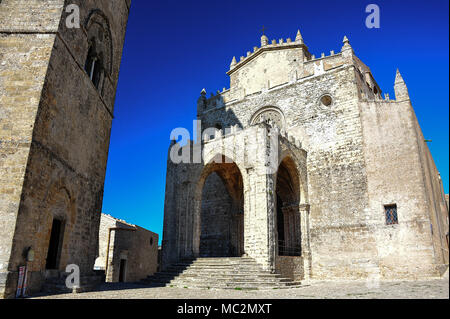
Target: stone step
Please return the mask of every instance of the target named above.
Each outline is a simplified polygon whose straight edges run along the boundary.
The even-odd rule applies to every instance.
[[[163,281],[153,280],[151,281],[145,281],[148,283],[157,283],[162,284],[166,286],[176,286],[199,287],[212,287],[216,288],[227,287],[275,287],[296,286],[300,286],[300,282],[296,282],[290,281],[283,282],[253,281],[232,281],[226,282],[210,281],[195,281],[181,280]]]
[[[169,287],[190,288],[197,288],[206,289],[210,288],[217,289],[240,289],[238,288],[245,289],[275,289],[292,288],[301,287],[301,282],[294,282],[282,284],[264,283],[266,284],[256,283],[242,283],[238,282],[232,283],[224,283],[220,284],[216,283],[202,283],[180,282],[175,282],[164,285]]]
[[[256,263],[254,260],[250,259],[236,259],[232,260],[222,259],[198,259],[188,262],[181,262],[184,264],[190,263],[205,264],[214,264],[218,263],[220,264],[225,263],[229,264],[230,263],[235,263],[239,264],[248,263],[252,263],[252,264]]]
[[[256,281],[279,282],[286,282],[291,281],[290,279],[281,277],[273,277],[251,276],[223,276],[219,275],[214,277],[191,276],[183,274],[176,276],[158,276],[157,278],[165,280],[180,280],[203,281]]]
[[[221,274],[226,275],[230,275],[241,274],[244,276],[258,275],[265,276],[276,276],[279,274],[272,274],[263,270],[259,269],[248,269],[244,270],[240,269],[204,269],[200,270],[196,269],[187,269],[182,271],[178,271],[174,269],[164,271],[157,273],[157,275],[161,274],[170,275],[176,275],[180,273],[191,274],[203,276],[215,276]]]
[[[248,280],[242,279],[231,279],[217,278],[217,280],[204,280],[198,279],[180,278],[176,278],[170,281],[172,283],[181,282],[188,283],[186,282],[201,284],[206,284],[213,285],[218,282],[220,283],[227,284],[236,284],[240,283],[251,284],[272,285],[289,283],[292,281],[288,279],[274,280],[263,280],[256,278],[246,279]]]
[[[222,272],[241,272],[245,273],[254,272],[265,272],[263,269],[255,267],[222,267],[188,267],[190,268],[181,269],[173,268],[169,268],[165,271],[172,272],[180,272],[185,271],[203,273],[208,273],[215,272],[213,273]]]
[[[301,282],[277,283],[271,283],[249,282],[244,283],[240,282],[227,283],[207,282],[209,283],[201,282],[188,282],[184,281],[166,282],[159,282],[144,282],[145,284],[153,286],[162,287],[198,288],[205,289],[213,288],[216,289],[231,289],[235,288],[252,289],[271,289],[294,288],[301,287]]]
[[[281,274],[259,273],[212,273],[208,274],[200,273],[180,272],[182,273],[160,273],[152,275],[151,277],[171,278],[180,277],[187,277],[207,279],[224,278],[251,278],[278,279],[283,278]]]
[[[207,264],[198,264],[194,263],[186,266],[174,265],[170,266],[170,267],[182,269],[191,268],[218,268],[222,267],[229,268],[259,268],[260,266],[256,264]]]
[[[170,266],[165,270],[157,273],[143,280],[142,283],[164,286],[199,288],[238,289],[280,288],[300,286],[300,282],[295,282],[288,278],[284,278],[279,274],[274,274],[264,270],[255,260],[247,257],[225,257],[223,258],[213,257],[207,258],[199,258],[194,260],[182,261]]]
[[[194,262],[190,264],[182,264],[178,266],[181,266],[187,267],[194,266],[260,266],[255,262]]]
[[[184,271],[186,272],[182,272],[182,274],[187,276],[207,278],[228,277],[240,277],[244,278],[249,277],[272,278],[282,278],[282,275],[278,274],[274,274],[263,272],[251,272],[247,273],[241,272],[211,272],[207,273],[203,272],[194,272]],[[179,274],[173,273],[162,274],[164,275],[180,275],[180,272]]]
[[[266,287],[256,286],[258,285],[253,286],[249,285],[244,287],[234,286],[202,286],[204,285],[197,286],[175,285],[170,285],[170,287],[184,288],[191,289],[208,289],[233,290],[258,290],[262,289],[266,290],[277,289],[285,289],[300,288],[301,286],[299,283],[298,285],[288,286],[276,286]]]
[[[194,262],[190,264],[175,264],[171,266],[182,267],[186,267],[197,266],[201,267],[208,266],[227,266],[227,267],[232,266],[236,266],[255,267],[259,267],[259,265],[255,262],[247,262],[243,263],[233,262],[223,263],[225,262],[219,263],[220,262],[215,263],[209,262],[204,262],[200,263],[198,262]]]
[[[172,283],[186,283],[210,285],[227,285],[234,284],[232,285],[241,284],[256,284],[279,285],[290,285],[294,282],[291,279],[285,278],[277,280],[266,280],[258,278],[243,279],[239,278],[233,279],[218,278],[215,280],[187,279],[189,278],[176,278],[169,281]]]
[[[209,262],[206,261],[202,262],[182,263],[176,263],[170,266],[178,267],[183,268],[181,267],[200,266],[260,266],[255,262],[250,262],[252,261],[244,262]]]
[[[182,265],[178,264],[170,265],[169,267],[182,269],[191,268],[208,268],[212,267],[215,268],[219,267],[234,268],[238,267],[245,268],[261,268],[261,266],[256,263],[204,263],[191,263],[193,264],[186,265]]]

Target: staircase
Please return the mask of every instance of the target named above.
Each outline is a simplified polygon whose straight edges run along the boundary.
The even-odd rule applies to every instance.
[[[269,289],[295,287],[300,285],[300,282],[295,282],[288,278],[284,278],[279,274],[273,274],[262,269],[260,265],[254,260],[248,257],[212,257],[208,258],[199,258],[192,260],[186,260],[170,266],[165,271],[159,272],[141,281],[154,286],[167,286],[185,288],[201,288],[240,289]]]

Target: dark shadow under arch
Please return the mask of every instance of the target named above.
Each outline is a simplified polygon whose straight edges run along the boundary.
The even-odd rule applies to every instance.
[[[287,156],[280,163],[277,173],[276,187],[277,215],[278,251],[278,255],[283,256],[301,256],[301,238],[299,209],[300,197],[300,183],[299,174],[294,161],[291,157]]]
[[[213,162],[209,163],[204,169],[203,176],[204,181],[201,190],[199,255],[205,257],[224,257],[241,256],[244,252],[244,232],[243,181],[241,173],[237,165],[223,156],[219,155],[216,159],[219,163]]]

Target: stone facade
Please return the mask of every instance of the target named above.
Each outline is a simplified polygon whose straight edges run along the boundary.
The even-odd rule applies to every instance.
[[[100,223],[99,236],[99,253],[95,263],[95,269],[104,270],[106,275],[106,282],[135,282],[143,279],[157,271],[158,265],[158,235],[141,227],[127,223],[123,220],[119,220],[109,215],[102,214]]]
[[[316,57],[311,54],[299,31],[296,38],[269,42],[266,36],[261,37],[261,44],[239,59],[233,58],[229,69],[230,88],[214,93],[208,99],[204,89],[197,103],[197,116],[201,123],[196,129],[197,140],[171,144],[167,168],[163,245],[163,268],[182,259],[207,255],[216,256],[250,256],[267,270],[278,272],[295,279],[415,278],[437,276],[440,268],[448,263],[448,211],[440,178],[416,118],[405,82],[398,71],[395,78],[395,99],[384,97],[370,70],[355,54],[348,39],[344,37],[342,51]],[[184,160],[172,160],[183,154]]]
[[[65,271],[67,264],[79,265],[82,277],[90,277],[98,251],[97,245],[105,175],[117,83],[127,20],[130,8],[130,0],[47,0],[2,0],[0,6],[0,297],[13,297],[17,284],[19,266],[26,265],[28,269],[28,292],[32,293],[40,290],[49,277],[58,276]],[[78,5],[80,12],[80,28],[68,28],[65,22],[71,12],[64,9],[70,4]],[[24,253],[34,251],[34,258],[26,260]]]

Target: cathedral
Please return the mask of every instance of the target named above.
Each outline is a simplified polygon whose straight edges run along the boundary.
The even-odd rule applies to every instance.
[[[415,279],[439,276],[448,266],[448,206],[440,177],[414,112],[406,84],[398,69],[394,81],[395,99],[383,94],[370,69],[356,55],[348,38],[344,37],[341,51],[313,56],[299,31],[294,39],[270,40],[263,34],[260,44],[238,59],[232,58],[229,70],[230,86],[209,95],[203,89],[198,100],[194,140],[171,142],[168,154],[160,280],[166,282],[175,271],[183,273],[176,280],[189,280],[189,286],[252,287],[286,287],[317,279]],[[0,298],[13,298],[45,291],[72,289],[83,291],[92,289],[103,280],[97,269],[103,267],[108,281],[136,281],[156,271],[159,259],[156,235],[124,222],[101,214],[115,97],[131,0],[1,0],[0,8]],[[80,281],[76,287],[68,287],[68,265],[79,269]],[[156,278],[145,278],[154,283]]]
[[[314,56],[299,30],[294,39],[269,40],[264,34],[259,44],[238,59],[233,57],[227,74],[230,78],[230,86],[207,96],[206,90],[202,91],[197,103],[197,138],[184,144],[171,141],[167,165],[162,262],[163,270],[186,260],[200,260],[204,257],[225,261],[234,257],[254,260],[266,273],[280,274],[297,282],[312,279],[409,279],[438,276],[448,265],[448,208],[441,180],[415,114],[405,81],[397,69],[394,84],[395,98],[383,93],[369,67],[358,58],[348,38],[344,36],[341,51]]]

